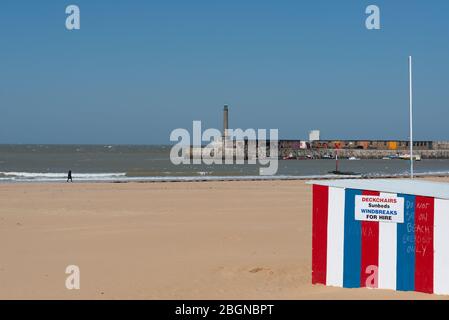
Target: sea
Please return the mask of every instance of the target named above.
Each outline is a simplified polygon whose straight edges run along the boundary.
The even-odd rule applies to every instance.
[[[329,178],[340,177],[330,173],[335,169],[336,162],[332,159],[310,160],[279,160],[277,174],[273,176],[259,176],[260,164],[228,165],[183,164],[179,165],[173,165],[169,158],[171,146],[166,145],[22,145],[0,145],[0,183],[41,182],[66,182],[68,170],[72,170],[73,182],[117,182],[140,181],[144,182],[161,181],[198,181],[221,180],[294,179]],[[338,161],[340,171],[353,172],[355,177],[376,177],[407,176],[409,172],[409,161],[396,159],[384,160],[351,160],[343,159]],[[415,163],[415,171],[417,175],[449,175],[449,159],[425,159]]]

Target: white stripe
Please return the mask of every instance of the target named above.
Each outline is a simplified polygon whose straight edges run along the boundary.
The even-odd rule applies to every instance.
[[[326,284],[329,286],[334,286],[343,287],[343,263],[344,241],[344,223],[345,201],[345,189],[339,188],[329,187],[328,216],[327,252],[327,265]]]
[[[379,222],[379,257],[378,280],[378,288],[383,289],[396,289],[397,248],[397,224],[388,222]],[[387,197],[392,197],[396,196],[395,194],[387,193],[381,193],[380,196]]]
[[[439,294],[449,294],[449,200],[435,199],[434,210],[434,293]]]

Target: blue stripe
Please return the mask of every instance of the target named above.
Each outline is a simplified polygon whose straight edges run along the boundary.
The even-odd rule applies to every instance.
[[[356,288],[360,287],[361,267],[361,222],[356,220],[355,219],[355,195],[362,195],[362,190],[346,189],[345,194],[344,240],[344,258],[343,283],[343,287],[348,288]]]
[[[404,291],[415,291],[415,286],[414,280],[415,278],[415,236],[414,232],[415,222],[415,196],[399,194],[397,195],[404,198],[404,223],[397,225],[397,290]]]

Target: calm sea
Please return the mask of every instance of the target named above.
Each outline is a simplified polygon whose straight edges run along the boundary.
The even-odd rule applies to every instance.
[[[128,181],[137,180],[141,181],[178,180],[207,180],[258,177],[259,165],[240,165],[173,165],[169,158],[170,146],[112,145],[0,145],[0,182],[65,181],[68,170],[72,170],[74,181]],[[408,173],[409,163],[403,160],[340,160],[340,170],[349,171],[371,176],[396,175],[402,175]],[[292,178],[318,176],[329,176],[328,172],[335,169],[335,160],[280,160],[277,178]],[[449,160],[425,160],[415,163],[415,169],[417,173],[426,174],[449,174]]]

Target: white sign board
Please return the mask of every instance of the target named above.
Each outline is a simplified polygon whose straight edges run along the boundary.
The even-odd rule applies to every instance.
[[[362,221],[370,221],[383,222],[400,223],[404,223],[404,198],[395,196],[379,196],[357,195],[355,199],[355,219]]]

